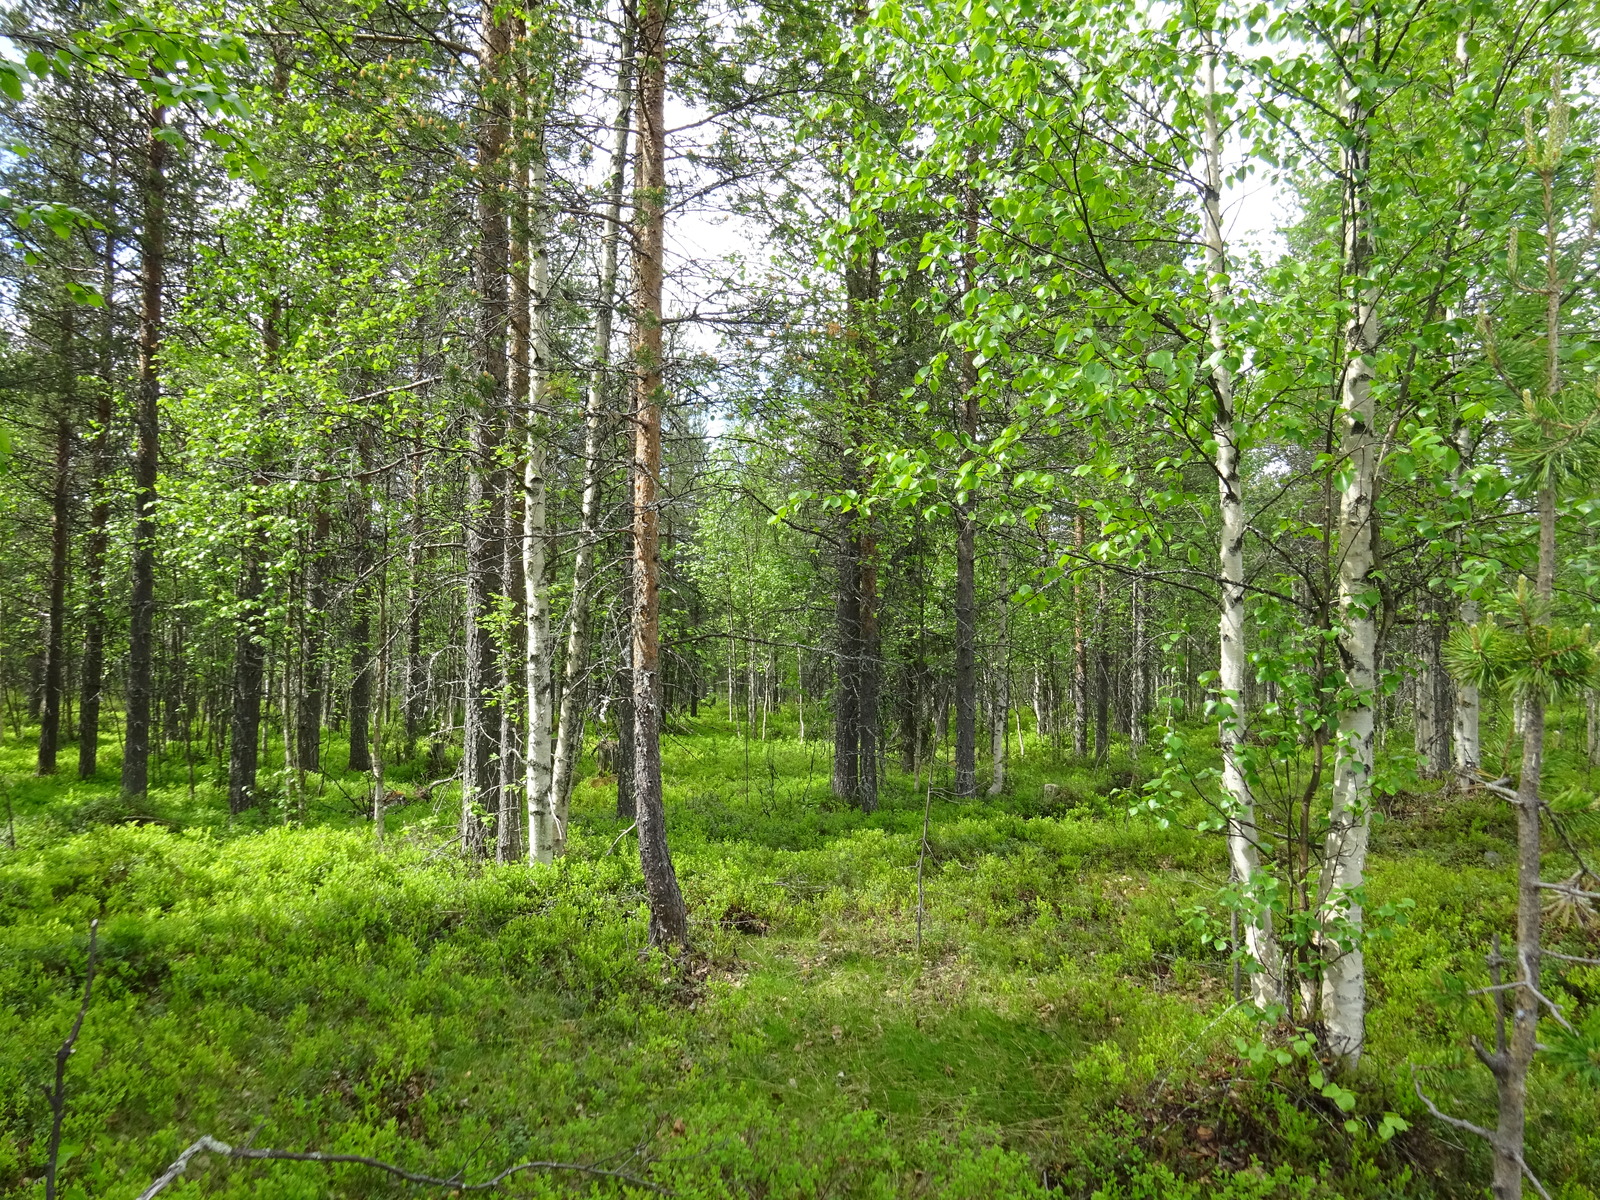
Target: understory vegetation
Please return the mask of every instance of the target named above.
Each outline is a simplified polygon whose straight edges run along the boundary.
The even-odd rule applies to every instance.
[[[530,1158],[616,1169],[682,1196],[993,1196],[1318,1198],[1479,1196],[1486,1151],[1429,1122],[1412,1090],[1411,1066],[1452,1110],[1473,1115],[1493,1105],[1483,1072],[1466,1067],[1462,1032],[1487,1025],[1462,992],[1485,981],[1481,947],[1510,920],[1514,826],[1503,801],[1424,788],[1388,797],[1376,826],[1371,899],[1427,898],[1373,942],[1368,1050],[1354,1088],[1358,1126],[1308,1082],[1308,1058],[1249,1052],[1264,1034],[1234,1001],[1225,914],[1213,901],[1227,873],[1220,840],[1127,814],[1126,790],[1155,768],[1117,753],[1104,768],[1057,757],[1030,736],[1002,797],[957,801],[892,774],[872,815],[833,800],[826,785],[827,743],[798,741],[792,711],[773,716],[766,741],[746,740],[720,715],[678,719],[664,737],[666,802],[695,951],[678,963],[646,947],[645,890],[610,778],[591,772],[575,787],[570,851],[554,866],[468,865],[448,851],[454,804],[399,767],[387,846],[347,800],[360,776],[335,772],[312,791],[304,824],[261,810],[230,821],[214,764],[200,762],[192,792],[181,752],[168,754],[143,802],[119,801],[113,774],[78,782],[29,777],[31,744],[12,740],[0,758],[16,844],[0,872],[0,1190],[27,1195],[42,1171],[51,1116],[42,1089],[81,1001],[88,922],[101,920],[95,990],[69,1072],[61,1195],[134,1197],[194,1138],[370,1155],[422,1172],[476,1180]],[[1600,1096],[1590,1069],[1542,1061],[1531,1078],[1530,1161],[1555,1196],[1581,1200],[1600,1176]],[[218,1197],[392,1196],[412,1189],[363,1166],[212,1161],[191,1167],[184,1189]],[[543,1170],[518,1177],[512,1195],[647,1194],[640,1183]],[[1579,966],[1548,980],[1552,998],[1594,1021],[1600,971]],[[1556,752],[1557,779],[1587,780],[1581,753]],[[1283,1051],[1295,1035],[1279,1029],[1264,1044]],[[1569,929],[1552,945],[1594,945]],[[918,930],[918,857],[926,896]]]

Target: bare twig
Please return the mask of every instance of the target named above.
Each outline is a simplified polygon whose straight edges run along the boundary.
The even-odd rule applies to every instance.
[[[1600,900],[1600,892],[1586,891],[1565,883],[1549,883],[1540,881],[1535,885],[1540,889],[1558,892],[1578,898]]]
[[[52,1125],[47,1158],[45,1178],[45,1200],[54,1200],[55,1196],[61,1136],[65,1113],[65,1078],[67,1063],[73,1052],[90,1004],[97,944],[98,918],[90,922],[85,982],[82,1000],[76,1018],[66,1039],[57,1053],[54,1089],[48,1093],[52,1114]]]
[[[1483,1139],[1496,1149],[1501,1148],[1496,1134],[1480,1126],[1445,1113],[1421,1090],[1414,1065],[1411,1069],[1414,1089],[1418,1097],[1434,1117],[1451,1126],[1473,1134]],[[1520,1153],[1513,1152],[1512,1156],[1525,1177],[1537,1193],[1545,1200],[1551,1200],[1550,1195],[1528,1166]]]
[[[586,1165],[551,1161],[531,1161],[508,1167],[481,1182],[469,1183],[459,1177],[443,1178],[412,1172],[391,1163],[361,1155],[302,1152],[231,1146],[207,1135],[193,1142],[137,1199],[150,1200],[185,1172],[191,1159],[198,1153],[209,1152],[236,1159],[311,1162],[332,1165],[345,1164],[366,1166],[387,1172],[409,1182],[461,1191],[485,1191],[495,1189],[508,1178],[530,1170],[567,1171],[614,1179],[661,1194],[674,1195],[670,1190],[627,1172]]]
[[[613,854],[619,845],[626,836],[637,828],[638,821],[634,821],[631,825],[618,834],[608,849],[607,856]]]
[[[1487,1141],[1492,1145],[1496,1144],[1496,1135],[1491,1131],[1465,1120],[1450,1115],[1439,1109],[1432,1099],[1422,1091],[1414,1065],[1411,1070],[1415,1093],[1433,1116],[1451,1126],[1473,1134]]]

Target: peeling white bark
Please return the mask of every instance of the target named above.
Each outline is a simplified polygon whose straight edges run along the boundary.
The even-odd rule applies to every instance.
[[[1229,804],[1227,842],[1234,877],[1250,895],[1262,881],[1254,796],[1240,757],[1248,729],[1244,700],[1247,672],[1243,543],[1246,530],[1232,371],[1225,358],[1229,350],[1226,327],[1228,259],[1221,218],[1221,138],[1216,87],[1217,55],[1209,52],[1204,69],[1206,187],[1203,196],[1203,220],[1210,301],[1209,332],[1215,366],[1210,370],[1216,410],[1212,431],[1216,446],[1215,468],[1218,476],[1221,525],[1219,541],[1220,612],[1219,633],[1219,688],[1224,704],[1219,730],[1223,787]],[[1257,967],[1251,977],[1253,1002],[1262,1007],[1284,1003],[1283,960],[1273,935],[1270,911],[1241,914],[1246,952]]]
[[[526,425],[527,433],[524,473],[525,504],[523,534],[527,655],[525,669],[527,713],[526,798],[529,860],[538,863],[552,863],[559,834],[551,801],[552,753],[552,663],[554,646],[551,634],[546,493],[547,447],[545,409],[550,379],[549,342],[550,319],[548,247],[551,212],[547,196],[547,170],[541,145],[535,148],[530,171],[529,260],[532,318],[530,324],[530,377],[532,397]]]
[[[1368,178],[1370,153],[1366,138],[1370,99],[1363,93],[1346,100],[1345,113],[1349,140],[1340,157],[1344,179],[1345,275],[1355,289],[1354,310],[1346,328],[1346,361],[1341,382],[1341,412],[1344,429],[1341,445],[1338,598],[1340,622],[1338,648],[1350,698],[1339,718],[1330,818],[1319,885],[1320,945],[1324,961],[1321,1004],[1330,1049],[1343,1069],[1354,1069],[1363,1051],[1366,979],[1360,940],[1363,914],[1355,891],[1362,886],[1369,834],[1374,742],[1377,630],[1375,607],[1373,511],[1377,459],[1374,427],[1373,364],[1380,336],[1374,291],[1365,279],[1370,253]],[[1358,26],[1350,41],[1352,61],[1364,51],[1365,31]]]

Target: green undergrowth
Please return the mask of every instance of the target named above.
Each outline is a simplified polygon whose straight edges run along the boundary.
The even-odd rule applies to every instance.
[[[571,855],[552,868],[464,866],[448,843],[455,796],[402,765],[383,849],[363,816],[360,776],[315,778],[301,820],[286,822],[282,804],[229,823],[213,765],[167,760],[147,801],[117,801],[115,778],[35,780],[24,743],[0,749],[14,840],[0,873],[0,1192],[41,1197],[54,1055],[80,1006],[89,920],[100,919],[95,995],[69,1070],[63,1195],[132,1198],[199,1134],[266,1147],[364,1154],[469,1182],[529,1158],[603,1167],[687,1197],[974,1196],[1326,1198],[1483,1196],[1484,1149],[1430,1122],[1412,1091],[1412,1063],[1440,1103],[1483,1123],[1491,1114],[1488,1080],[1464,1052],[1466,1032],[1484,1024],[1449,979],[1480,982],[1490,936],[1509,927],[1510,822],[1491,802],[1419,791],[1387,805],[1374,839],[1373,899],[1415,898],[1411,921],[1372,947],[1370,1048],[1356,1086],[1357,1128],[1307,1084],[1305,1063],[1252,1065],[1236,1047],[1261,1035],[1231,1001],[1231,967],[1190,922],[1227,871],[1215,840],[1129,818],[1116,790],[1138,780],[1138,764],[1072,765],[1033,743],[1000,797],[959,803],[892,773],[879,812],[864,816],[828,796],[828,745],[801,741],[789,713],[761,741],[716,718],[680,719],[664,742],[670,839],[691,912],[694,952],[676,964],[647,951],[643,884],[611,781],[590,775],[576,786]],[[1541,1066],[1531,1084],[1531,1163],[1559,1198],[1589,1199],[1600,1176],[1600,1102],[1591,1083]],[[398,1196],[419,1190],[363,1167],[208,1160],[164,1193],[282,1198]],[[516,1195],[650,1195],[625,1179],[539,1169],[506,1185]],[[1555,998],[1581,1017],[1600,1002],[1600,973],[1577,968],[1552,973]],[[1391,1111],[1411,1127],[1386,1141],[1379,1126]]]

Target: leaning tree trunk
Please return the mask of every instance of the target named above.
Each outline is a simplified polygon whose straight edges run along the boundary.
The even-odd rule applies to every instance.
[[[493,635],[502,553],[504,491],[497,465],[507,393],[508,239],[504,178],[508,115],[505,66],[509,52],[510,22],[505,9],[487,0],[481,8],[483,51],[478,102],[481,114],[477,134],[476,326],[474,336],[475,411],[470,420],[465,527],[466,560],[465,653],[466,665],[460,828],[464,852],[471,858],[483,858],[488,844],[485,818],[496,819],[500,810],[496,753],[500,655]]]
[[[641,861],[650,907],[650,940],[653,945],[685,947],[688,941],[687,912],[668,847],[663,803],[660,752],[660,691],[658,485],[661,465],[662,368],[663,358],[662,295],[666,183],[665,161],[666,9],[664,0],[645,0],[639,10],[638,150],[634,238],[635,326],[633,337],[636,408],[633,469],[633,560],[635,588],[632,631],[634,728],[634,790]]]
[[[564,849],[571,790],[583,739],[583,717],[588,697],[595,547],[600,534],[601,463],[607,424],[607,405],[622,201],[632,112],[634,32],[625,10],[617,74],[618,111],[615,127],[604,227],[601,237],[601,263],[590,376],[587,396],[580,529],[574,557],[573,588],[568,623],[562,695],[551,783],[558,843]]]
[[[166,143],[162,138],[166,115],[158,102],[151,102],[146,154],[141,242],[141,302],[138,371],[135,410],[136,445],[133,474],[134,511],[129,647],[125,704],[125,733],[121,785],[124,796],[137,797],[147,792],[151,738],[155,597],[155,557],[160,385],[159,369],[166,244]]]
[[[1364,90],[1346,102],[1346,146],[1342,153],[1345,192],[1344,275],[1354,290],[1352,313],[1346,327],[1346,356],[1340,396],[1344,432],[1341,445],[1338,594],[1340,622],[1337,645],[1350,699],[1340,714],[1330,816],[1319,888],[1319,943],[1323,965],[1321,1006],[1331,1052],[1341,1067],[1350,1071],[1358,1064],[1364,1045],[1366,981],[1362,947],[1363,913],[1358,897],[1363,884],[1370,820],[1377,671],[1377,622],[1373,607],[1375,547],[1374,502],[1377,466],[1372,385],[1379,335],[1376,292],[1367,276],[1371,254],[1369,185],[1370,151],[1365,132],[1372,100]],[[1365,33],[1359,27],[1351,40],[1353,62],[1365,51]]]
[[[1240,431],[1236,421],[1233,373],[1227,355],[1228,260],[1221,215],[1222,147],[1215,83],[1216,54],[1208,54],[1205,68],[1206,182],[1203,219],[1209,287],[1209,338],[1215,363],[1210,376],[1216,413],[1212,425],[1220,501],[1219,564],[1220,601],[1218,686],[1223,789],[1228,801],[1227,847],[1233,875],[1249,895],[1257,891],[1262,880],[1254,797],[1244,756],[1249,720],[1244,698],[1248,675],[1245,574],[1243,548],[1247,522],[1240,469]],[[1253,1000],[1261,1008],[1285,1001],[1282,956],[1275,943],[1269,910],[1244,914],[1243,929],[1246,952],[1258,969],[1251,975]]]

